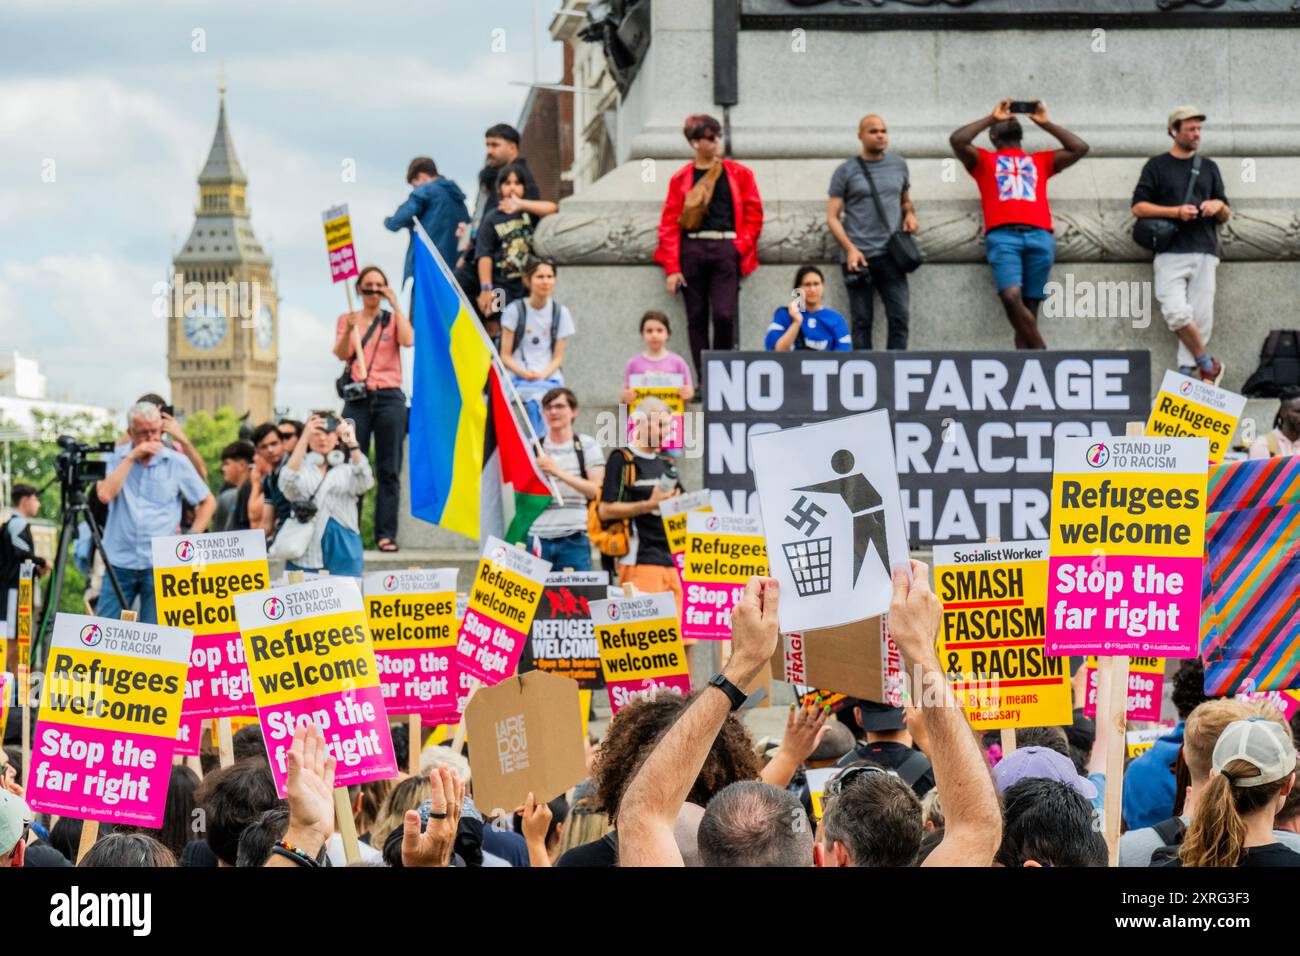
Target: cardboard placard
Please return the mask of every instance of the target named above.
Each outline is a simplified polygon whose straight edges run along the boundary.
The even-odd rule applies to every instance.
[[[1156,727],[1130,730],[1125,733],[1126,753],[1128,758],[1133,759],[1151,749],[1156,741],[1170,733],[1173,729],[1173,725],[1161,725]]]
[[[459,625],[455,613],[457,569],[369,572],[363,578],[366,612],[386,708],[391,715],[418,714],[429,724],[457,717],[458,672],[455,666],[455,647]]]
[[[749,450],[772,573],[781,584],[781,625],[784,632],[833,627],[886,613],[892,596],[892,568],[909,569],[908,547],[894,456],[894,440],[887,413],[884,409],[779,431],[750,435]]]
[[[633,439],[635,430],[634,416],[637,408],[644,399],[652,397],[660,399],[667,407],[671,415],[671,423],[666,435],[659,436],[658,447],[667,450],[680,449],[684,447],[683,432],[685,403],[679,390],[685,385],[684,375],[671,373],[640,373],[629,376],[629,386],[637,395],[628,408],[627,436],[630,443]]]
[[[34,564],[30,562],[22,562],[17,590],[16,637],[17,656],[16,667],[17,687],[19,706],[25,710],[30,710],[30,659],[31,653],[33,610],[33,586]]]
[[[479,690],[468,703],[465,715],[469,739],[474,742],[470,750],[473,795],[476,805],[486,813],[498,807],[509,812],[524,802],[531,791],[539,803],[553,799],[587,776],[577,681],[534,670]]]
[[[263,735],[278,793],[284,797],[288,754],[295,728],[304,723],[316,723],[338,763],[334,782],[337,788],[395,776],[398,771],[371,638],[357,581],[351,577],[328,577],[234,598]]]
[[[1205,526],[1208,442],[1203,438],[1109,438],[1070,437],[1056,441],[1052,490],[1050,558],[1046,648],[1049,655],[1130,655],[1184,658],[1198,655]]]
[[[687,514],[684,565],[682,572],[683,588],[682,632],[685,639],[730,639],[732,610],[739,601],[750,578],[754,576],[767,576],[768,566],[765,542],[760,519],[754,515],[731,515],[695,511]]]
[[[1260,701],[1265,701],[1273,705],[1288,723],[1300,706],[1300,690],[1283,690],[1281,691],[1246,692],[1235,694],[1235,699],[1251,702]]]
[[[196,716],[186,717],[183,713],[178,726],[178,731],[174,749],[174,755],[189,756],[199,756],[201,752],[201,732],[204,718]]]
[[[612,598],[591,603],[591,612],[612,712],[616,713],[624,706],[634,700],[653,696],[661,692],[691,693],[689,666],[672,593],[665,592]]]
[[[1150,657],[1130,657],[1127,687],[1126,721],[1156,721],[1160,719],[1166,664],[1165,659]],[[1086,662],[1086,696],[1083,711],[1085,717],[1095,718],[1097,707],[1097,657],[1089,656]]]
[[[1073,717],[1068,659],[1044,655],[1048,554],[1048,541],[1029,541],[934,547],[935,590],[944,606],[939,646],[940,660],[974,730],[1069,724]]]
[[[234,596],[268,589],[270,580],[264,532],[255,530],[158,537],[151,540],[157,619],[165,626],[191,629],[193,638],[183,717],[220,717],[251,714],[254,709],[252,689],[234,608]]]
[[[532,621],[529,637],[525,642],[518,669],[520,673],[539,670],[576,680],[582,690],[588,691],[605,686],[590,608],[591,602],[606,599],[609,586],[609,575],[602,571],[551,573],[546,579],[542,599]]]
[[[804,667],[805,683],[813,687],[855,698],[901,705],[903,697],[904,674],[901,654],[888,633],[886,619],[879,616],[833,628],[817,629],[803,633]]]
[[[680,577],[684,567],[686,540],[686,526],[688,514],[695,511],[708,512],[713,511],[711,503],[712,492],[708,490],[700,490],[675,496],[659,502],[659,510],[665,530],[669,549]]]
[[[358,275],[358,269],[347,204],[341,204],[323,211],[322,217],[332,282],[336,283]]]
[[[489,685],[494,684],[515,673],[533,616],[538,606],[551,564],[490,535],[471,584],[470,596],[457,637],[456,652],[460,671]]]
[[[841,772],[841,768],[834,767],[816,768],[806,770],[805,775],[810,796],[814,819],[819,821],[823,817],[825,801],[824,793],[827,785],[831,779]]]
[[[1247,401],[1245,397],[1168,369],[1153,403],[1145,431],[1147,435],[1157,437],[1205,437],[1209,443],[1208,457],[1211,464],[1223,460]]]
[[[189,630],[59,612],[55,619],[25,797],[33,810],[91,821],[105,821],[154,828],[162,825],[178,728],[183,706],[191,637]]]

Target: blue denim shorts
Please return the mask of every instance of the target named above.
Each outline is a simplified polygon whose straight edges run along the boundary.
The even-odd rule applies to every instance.
[[[1036,228],[1025,232],[1004,228],[996,228],[985,234],[986,253],[999,292],[1012,287],[1021,287],[1023,299],[1045,299],[1045,288],[1054,260],[1055,241],[1052,231]]]

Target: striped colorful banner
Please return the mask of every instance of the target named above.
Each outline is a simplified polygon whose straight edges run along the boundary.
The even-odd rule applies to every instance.
[[[1300,687],[1300,455],[1222,464],[1210,469],[1207,502],[1206,555],[1202,613],[1201,655],[1205,665],[1205,693],[1214,696]]]

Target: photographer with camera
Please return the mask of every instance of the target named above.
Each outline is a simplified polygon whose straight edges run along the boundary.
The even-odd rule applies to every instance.
[[[384,273],[376,266],[363,267],[355,282],[364,307],[358,312],[344,314],[338,318],[334,354],[349,364],[337,383],[338,396],[344,400],[342,416],[355,423],[356,441],[364,458],[369,455],[372,434],[374,438],[378,486],[374,524],[377,549],[387,552],[397,552],[396,537],[402,451],[407,425],[406,397],[402,389],[402,375],[399,346],[411,347],[414,343],[414,327],[401,308],[396,293],[389,287]],[[358,333],[366,374],[362,376],[356,356]],[[385,299],[393,311],[380,308]],[[354,504],[359,516],[361,503],[359,498]]]
[[[197,509],[189,533],[204,532],[216,508],[216,499],[187,457],[178,451],[163,444],[164,425],[159,406],[148,400],[137,402],[128,412],[128,443],[115,447],[107,463],[108,475],[95,486],[98,499],[109,506],[104,539],[105,556],[122,589],[124,603],[128,609],[138,596],[140,603],[139,620],[144,623],[156,623],[151,546],[152,537],[180,534],[182,499]],[[104,617],[117,618],[123,609],[113,588],[103,588],[95,613]]]
[[[176,417],[175,408],[156,393],[147,393],[139,397],[136,402],[147,402],[156,406],[160,413],[162,425],[163,441],[176,451],[184,455],[205,482],[208,476],[206,463],[184,430],[180,420]],[[126,444],[129,440],[129,435],[124,435],[119,440],[118,444]]]
[[[327,411],[313,413],[305,425],[303,435],[279,474],[279,486],[291,504],[292,516],[280,529],[270,555],[287,561],[287,570],[328,570],[331,575],[361,576],[363,572],[363,550],[359,528],[357,500],[375,484],[369,461],[357,446],[355,425]]]

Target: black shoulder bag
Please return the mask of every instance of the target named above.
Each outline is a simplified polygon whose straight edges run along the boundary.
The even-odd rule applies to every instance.
[[[905,274],[915,271],[922,263],[921,255],[913,237],[899,229],[891,232],[886,244],[886,254],[894,265]],[[868,181],[873,202],[882,224],[888,227],[888,219],[874,183],[868,163],[859,155],[857,161]]]
[[[366,383],[364,378],[360,381],[354,382],[351,377],[352,364],[356,357],[346,362],[343,370],[336,382],[336,392],[341,400],[348,401],[360,401],[366,397]],[[378,327],[386,323],[391,313],[382,310],[379,315],[373,320],[361,340],[358,351],[364,354],[364,348]],[[369,375],[372,362],[367,362],[366,379]]]
[[[1151,250],[1155,253],[1165,252],[1171,247],[1178,233],[1181,220],[1166,218],[1136,218],[1132,232],[1132,238],[1142,248]],[[1201,167],[1201,157],[1199,152],[1193,159],[1187,184],[1181,205],[1189,204]]]

